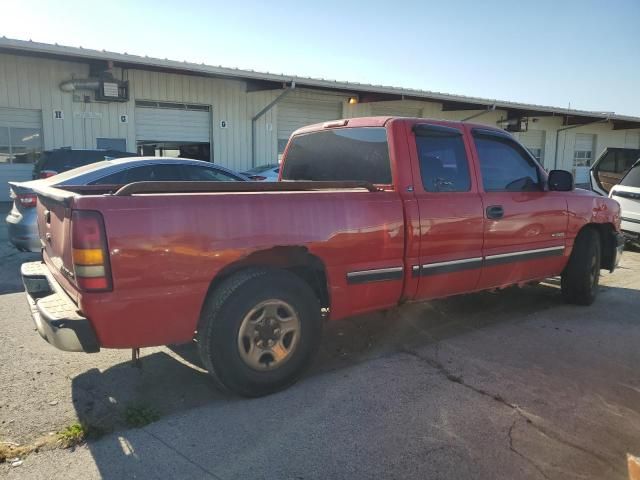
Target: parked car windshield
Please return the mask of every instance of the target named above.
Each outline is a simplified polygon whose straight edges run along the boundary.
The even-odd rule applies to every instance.
[[[626,186],[631,187],[640,188],[640,161],[637,161],[621,181],[620,184],[622,186]]]
[[[366,181],[376,184],[388,184],[392,182],[386,129],[381,127],[333,129],[298,135],[293,137],[284,162],[282,180],[343,181]]]

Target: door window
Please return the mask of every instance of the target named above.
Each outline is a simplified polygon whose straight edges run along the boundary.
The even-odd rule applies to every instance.
[[[187,181],[237,181],[238,178],[216,168],[211,168],[196,166],[188,166],[186,165],[182,167]]]
[[[478,154],[484,188],[485,192],[508,191],[540,191],[542,184],[538,165],[526,151],[511,139],[491,135],[475,134],[475,143]]]
[[[149,165],[131,168],[123,171],[106,176],[92,183],[100,185],[122,185],[135,182],[146,181],[182,181],[183,177],[181,173],[178,165],[158,164],[160,165]]]
[[[462,136],[456,133],[452,134],[443,133],[436,130],[431,131],[427,129],[416,135],[416,143],[419,159],[420,170],[424,189],[429,192],[462,192],[470,190],[470,179],[468,162]]]

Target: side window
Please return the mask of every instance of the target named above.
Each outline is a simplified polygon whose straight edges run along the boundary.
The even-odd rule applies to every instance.
[[[427,130],[416,135],[416,142],[418,153],[420,170],[424,189],[429,192],[462,192],[471,190],[469,167],[463,141],[462,135],[441,133],[435,131],[431,132]]]
[[[182,166],[187,181],[237,181],[237,178],[227,173],[217,169],[197,166]]]
[[[144,181],[181,181],[183,178],[178,165],[157,164],[131,168],[102,178],[92,183],[95,184],[110,185],[108,184],[118,185]]]
[[[535,162],[518,144],[507,138],[475,134],[475,143],[478,154],[484,190],[488,192],[494,191],[538,191],[542,189],[539,170]]]

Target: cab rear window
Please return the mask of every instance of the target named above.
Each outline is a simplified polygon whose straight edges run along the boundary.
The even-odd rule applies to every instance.
[[[386,129],[379,127],[363,127],[326,130],[294,136],[285,157],[282,175],[282,180],[333,181],[366,181],[376,184],[391,184],[392,180]]]

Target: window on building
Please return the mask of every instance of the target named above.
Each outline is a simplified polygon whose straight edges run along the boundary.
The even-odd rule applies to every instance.
[[[541,190],[540,172],[535,162],[531,157],[520,145],[508,138],[504,138],[492,135],[474,134],[476,148],[478,153],[484,190],[488,192],[494,191],[536,191]]]
[[[432,130],[426,129],[415,136],[423,187],[427,192],[461,192],[470,190],[470,182],[469,167],[461,132],[448,132],[444,129],[440,130],[436,129]]]
[[[30,128],[18,127],[0,126],[0,163],[25,164],[36,162],[42,150],[42,131],[38,128]]]
[[[366,181],[376,184],[390,184],[392,181],[388,146],[385,128],[375,127],[331,129],[300,135],[293,137],[284,163],[282,175],[282,180],[342,181]]]

